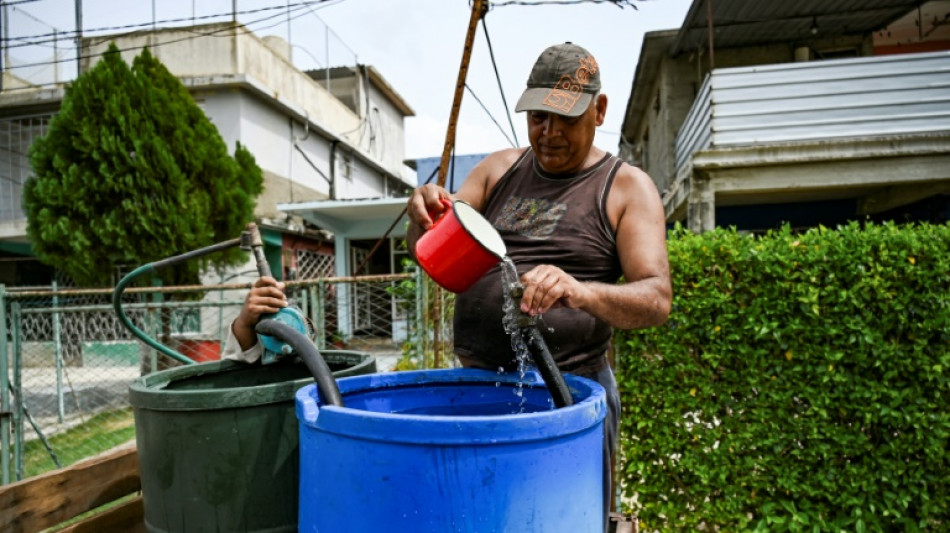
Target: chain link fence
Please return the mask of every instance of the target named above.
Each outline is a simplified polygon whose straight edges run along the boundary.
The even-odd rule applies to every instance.
[[[135,427],[127,392],[131,382],[141,376],[180,363],[148,346],[123,326],[112,304],[112,289],[89,290],[70,289],[17,290],[0,288],[0,326],[5,343],[0,343],[0,366],[8,378],[0,391],[0,437],[3,484],[61,467],[134,439]],[[375,354],[380,372],[408,364],[415,367],[433,366],[432,345],[451,346],[450,301],[441,306],[443,312],[436,318],[430,314],[431,282],[418,272],[407,274],[345,278],[324,278],[286,282],[290,302],[299,307],[311,325],[317,348],[357,350]],[[136,327],[157,342],[198,362],[218,359],[231,322],[238,315],[250,285],[246,282],[192,287],[128,287],[122,297],[122,311]]]

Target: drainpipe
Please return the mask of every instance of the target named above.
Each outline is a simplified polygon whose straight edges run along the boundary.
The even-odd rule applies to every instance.
[[[336,188],[336,161],[335,163],[337,147],[339,141],[335,139],[330,142],[331,144],[329,158],[329,177],[330,185],[329,183],[330,200],[334,200],[337,199]]]

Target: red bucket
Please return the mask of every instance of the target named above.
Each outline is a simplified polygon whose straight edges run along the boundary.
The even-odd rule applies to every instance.
[[[505,244],[495,228],[477,211],[466,202],[442,200],[447,209],[416,242],[415,251],[417,262],[434,281],[444,288],[455,293],[464,292],[502,259],[507,254]]]

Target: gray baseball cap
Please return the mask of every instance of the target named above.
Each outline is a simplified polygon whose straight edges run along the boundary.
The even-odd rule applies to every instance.
[[[593,96],[600,91],[601,85],[598,65],[594,57],[583,47],[568,42],[548,47],[543,51],[536,61],[527,82],[527,87],[519,99],[515,111],[543,111],[573,117],[583,114],[587,109]]]

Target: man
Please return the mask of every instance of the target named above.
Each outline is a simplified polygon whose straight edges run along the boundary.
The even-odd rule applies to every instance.
[[[600,92],[600,69],[594,57],[582,47],[568,43],[548,47],[536,61],[515,111],[526,112],[530,148],[505,149],[491,154],[475,167],[454,196],[479,210],[500,233],[524,285],[521,310],[532,315],[543,315],[544,337],[561,371],[597,380],[607,390],[608,414],[605,424],[605,527],[611,498],[610,462],[615,449],[620,406],[616,381],[605,357],[614,327],[628,329],[663,325],[670,311],[671,293],[665,238],[665,218],[661,201],[650,176],[593,145],[596,127],[603,125],[608,98]],[[454,325],[454,350],[464,366],[494,369],[514,366],[510,339],[503,328],[503,295],[500,269],[495,267],[466,292],[456,295]],[[412,251],[419,237],[445,209],[439,199],[452,199],[446,189],[427,184],[415,190],[407,203],[410,223],[407,239]]]

